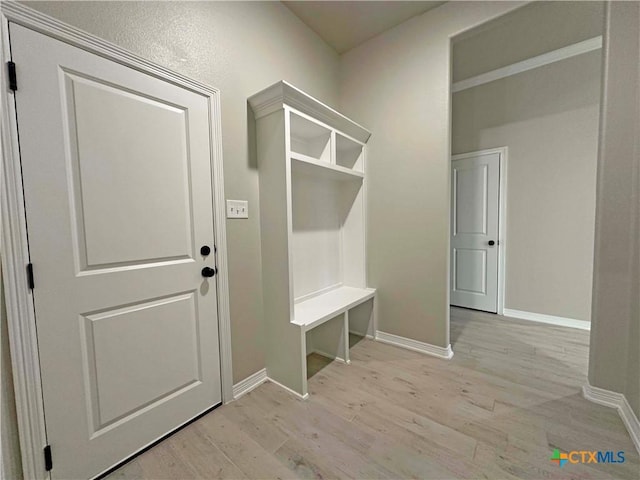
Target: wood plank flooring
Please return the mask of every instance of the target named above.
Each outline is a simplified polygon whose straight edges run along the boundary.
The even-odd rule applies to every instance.
[[[143,454],[110,475],[108,479],[267,479],[274,478],[329,479],[334,478],[525,479],[640,479],[640,459],[616,411],[583,400],[580,389],[586,380],[589,332],[452,309],[451,331],[454,358],[446,361],[372,341],[352,338],[351,366],[313,356],[309,357],[309,401],[300,401],[272,383],[266,383],[245,396],[212,412]],[[562,450],[624,450],[626,461],[621,464],[567,464],[561,468],[549,460],[555,447]]]

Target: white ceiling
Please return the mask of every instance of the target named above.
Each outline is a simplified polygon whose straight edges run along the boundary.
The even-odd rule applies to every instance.
[[[339,53],[343,53],[384,31],[393,27],[416,15],[423,13],[444,3],[444,1],[282,1],[286,6],[308,26]]]

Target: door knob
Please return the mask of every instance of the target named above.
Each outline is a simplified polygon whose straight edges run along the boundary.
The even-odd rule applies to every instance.
[[[495,241],[494,240],[490,240],[489,242],[488,240],[488,244],[489,246],[493,246],[495,245]]]
[[[217,269],[209,267],[204,267],[201,272],[202,276],[205,277],[212,277],[217,273]]]

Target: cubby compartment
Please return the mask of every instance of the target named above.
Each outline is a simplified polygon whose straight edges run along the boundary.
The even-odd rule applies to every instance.
[[[291,240],[292,260],[292,277],[294,302],[298,303],[312,297],[320,295],[343,286],[358,287],[366,287],[364,255],[359,253],[364,245],[364,202],[362,182],[355,180],[348,182],[304,174],[294,173],[291,180],[292,230]]]
[[[349,345],[348,336],[348,332],[346,326],[346,312],[334,317],[318,326],[306,332],[306,352],[307,356],[314,353],[318,354],[326,358],[349,363],[348,352]]]
[[[340,133],[336,133],[336,165],[355,171],[360,172],[364,172],[364,148],[362,144],[345,136]]]
[[[331,163],[331,130],[315,122],[293,112],[290,112],[290,147],[292,152],[297,154],[304,158],[306,157],[328,163]]]
[[[342,263],[341,226],[343,221],[341,212],[340,183],[329,180],[321,180],[305,174],[300,175],[293,174],[292,179],[292,250],[294,303],[306,298],[342,285]]]
[[[373,339],[375,336],[374,313],[374,303],[373,298],[360,304],[349,310],[347,321],[347,329],[348,333],[356,337]]]

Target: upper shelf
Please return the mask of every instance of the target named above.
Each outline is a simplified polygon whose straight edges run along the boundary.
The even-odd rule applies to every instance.
[[[364,177],[364,173],[340,166],[328,163],[296,152],[291,152],[292,169],[294,173],[298,173],[315,176],[317,178],[324,178],[329,180],[340,181],[362,180]]]
[[[363,127],[335,110],[293,86],[285,81],[281,81],[248,98],[256,118],[260,118],[276,111],[287,105],[315,118],[363,143],[367,142],[371,133]]]

